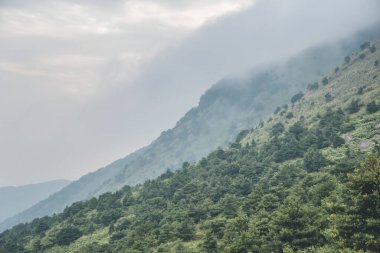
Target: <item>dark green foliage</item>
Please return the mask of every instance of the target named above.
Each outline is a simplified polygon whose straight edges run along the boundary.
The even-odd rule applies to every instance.
[[[320,85],[316,82],[312,84],[309,83],[307,87],[308,90],[317,90],[319,86]]]
[[[370,47],[370,42],[366,41],[368,42],[364,42],[364,43],[360,45],[360,49],[363,50],[369,47]]]
[[[380,104],[376,104],[376,102],[375,101],[371,101],[371,102],[367,104],[366,109],[367,112],[370,113],[374,113],[380,110]]]
[[[346,56],[345,58],[345,62],[348,63],[351,61],[351,57],[350,56]]]
[[[248,130],[243,130],[237,135],[236,140],[235,142],[239,143],[242,139],[243,140],[246,135],[249,134],[250,131]]]
[[[271,133],[272,136],[276,136],[282,133],[283,132],[285,128],[283,124],[281,123],[276,123],[276,124],[272,126]]]
[[[294,103],[300,100],[301,100],[304,95],[303,92],[300,92],[296,94],[291,98],[291,102]]]
[[[184,169],[189,167],[190,165],[190,163],[186,161],[187,162],[183,162],[182,167]]]
[[[338,73],[339,71],[339,67],[337,67],[334,69],[334,73]]]
[[[345,145],[345,140],[339,136],[334,136],[332,144],[333,147],[336,148],[342,146],[344,143]]]
[[[339,230],[340,234],[345,240],[345,244],[349,247],[374,252],[380,252],[380,229],[379,231],[380,223],[380,162],[379,157],[373,154],[367,157],[366,161],[349,176],[349,186],[353,193],[350,198],[352,204],[347,207],[348,209],[346,213],[339,215]]]
[[[286,116],[287,120],[288,119],[294,118],[292,117],[294,116],[292,112],[289,112]]]
[[[176,225],[174,228],[174,233],[175,237],[176,237],[183,240],[184,241],[189,241],[193,239],[194,239],[195,233],[195,226],[193,225],[191,220],[184,220],[180,222],[176,224]]]
[[[353,100],[347,108],[347,111],[351,114],[358,112],[360,109],[359,100]]]
[[[364,94],[364,90],[366,87],[365,86],[361,86],[361,88],[360,86],[357,92],[358,95],[360,95]]]
[[[57,233],[55,241],[58,245],[68,245],[76,240],[82,236],[82,232],[77,228],[73,227],[69,227],[61,229],[58,233]]]
[[[305,154],[303,160],[303,164],[306,171],[310,172],[314,172],[319,171],[319,169],[327,165],[328,165],[328,163],[324,156],[317,150],[315,149],[309,149]]]
[[[274,112],[274,114],[276,114],[281,111],[281,107],[277,106],[277,107]]]
[[[374,65],[376,68],[379,64],[379,60],[377,60],[374,62]]]
[[[122,216],[122,212],[121,209],[109,209],[109,210],[101,212],[98,215],[97,222],[101,224],[106,226],[113,223]]]
[[[218,251],[218,247],[217,242],[214,235],[212,233],[208,232],[202,244],[202,248],[205,252],[210,253],[217,253]]]
[[[89,235],[98,229],[108,229],[109,239],[105,245],[92,242],[86,244],[82,240],[79,252],[263,252],[284,252],[285,248],[295,251],[314,252],[317,247],[332,247],[331,252],[339,252],[339,248],[333,243],[342,244],[347,248],[377,251],[378,235],[373,226],[379,223],[377,185],[370,181],[377,177],[376,173],[363,173],[359,170],[347,179],[347,173],[351,173],[358,162],[360,155],[355,153],[348,153],[339,162],[329,162],[321,153],[320,148],[336,146],[344,129],[351,128],[352,124],[342,110],[328,110],[318,117],[312,126],[305,125],[305,120],[300,120],[287,128],[282,124],[275,124],[271,130],[272,137],[265,143],[248,145],[235,149],[218,149],[196,164],[187,164],[180,170],[174,172],[168,171],[156,179],[134,187],[125,186],[120,192],[102,194],[99,198],[77,203],[65,209],[64,213],[55,216],[36,220],[29,224],[20,225],[9,231],[0,234],[0,252],[26,252],[25,247],[33,248],[32,252],[42,252],[54,246],[69,245],[83,235]],[[333,242],[326,237],[326,233],[337,230],[340,236]],[[363,209],[367,217],[364,223],[357,222]],[[51,244],[44,243],[48,234],[54,237]],[[189,249],[187,242],[193,245],[193,240],[197,240],[195,249]]]
[[[333,100],[333,96],[328,92],[329,93],[326,93],[324,97],[325,97],[325,101],[328,102],[332,101]]]
[[[344,144],[344,140],[339,136],[343,128],[346,132],[347,129],[352,130],[352,125],[348,124],[347,120],[342,110],[335,110],[337,111],[328,110],[320,119],[318,127],[309,130],[303,126],[302,121],[296,122],[293,126],[289,127],[289,130],[283,134],[283,138],[272,134],[272,136],[275,136],[268,144],[265,149],[264,156],[272,156],[276,162],[282,162],[291,159],[302,157],[304,153],[309,147],[320,148],[329,147],[327,146],[337,147]],[[280,125],[275,127],[281,129]]]
[[[322,84],[325,85],[327,85],[329,82],[328,78],[326,77],[325,76],[322,80]]]
[[[343,133],[351,132],[351,131],[355,130],[355,126],[354,124],[349,122],[346,122],[342,124],[340,128],[340,131]]]
[[[291,244],[293,249],[298,250],[313,246],[322,246],[325,242],[324,237],[322,234],[323,229],[326,225],[328,221],[321,220],[322,216],[321,209],[315,207],[311,205],[305,205],[300,198],[294,197],[293,196],[286,199],[284,205],[279,209],[275,222],[276,226],[280,228],[278,233],[279,239],[283,244],[287,243]]]
[[[374,45],[373,44],[370,48],[370,52],[372,53],[376,52],[376,46]]]
[[[289,128],[289,133],[293,134],[298,140],[301,138],[302,138],[303,134],[307,132],[307,129],[304,127],[302,122],[300,121],[298,122],[297,122]]]
[[[366,55],[367,54],[363,53],[359,55],[360,60],[361,59],[364,59]]]
[[[50,227],[49,221],[47,217],[43,217],[45,218],[35,219],[32,223],[35,228],[35,232],[38,234],[44,234],[44,232],[48,230]]]

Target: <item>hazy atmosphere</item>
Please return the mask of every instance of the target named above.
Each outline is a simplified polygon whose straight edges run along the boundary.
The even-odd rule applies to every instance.
[[[181,116],[198,102],[200,95],[216,81],[228,75],[235,75],[273,61],[282,59],[311,46],[333,41],[370,26],[379,20],[380,1],[374,0],[289,0],[264,0],[260,1],[236,0],[127,1],[44,1],[0,0],[0,186],[26,184],[61,178],[72,180],[97,169],[148,144],[163,131],[174,126]]]

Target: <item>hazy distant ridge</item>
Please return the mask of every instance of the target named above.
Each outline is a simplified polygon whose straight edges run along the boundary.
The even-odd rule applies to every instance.
[[[38,202],[46,198],[50,195],[60,190],[71,182],[67,180],[55,180],[46,182],[21,186],[16,186],[0,187],[0,201],[1,205],[0,212],[0,222],[32,206]]]

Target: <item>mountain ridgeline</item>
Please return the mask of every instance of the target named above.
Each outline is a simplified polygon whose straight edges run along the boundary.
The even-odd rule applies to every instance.
[[[380,41],[362,44],[360,51],[345,58],[342,65],[334,68],[317,82],[310,82],[304,90],[287,99],[290,103],[278,106],[266,121],[239,133],[235,141],[225,148],[218,148],[196,163],[184,163],[181,170],[165,172],[157,178],[135,186],[124,186],[121,190],[74,204],[64,209],[63,213],[34,220],[30,223],[19,225],[0,234],[0,252],[92,252],[228,252],[233,253],[264,252],[380,252],[380,135]]]
[[[35,218],[60,212],[67,206],[76,201],[88,199],[106,192],[119,190],[124,185],[135,185],[159,176],[168,169],[173,170],[181,167],[184,162],[194,162],[200,159],[218,147],[224,147],[233,141],[240,131],[256,125],[279,105],[286,103],[291,95],[303,89],[310,83],[318,82],[330,70],[341,64],[343,59],[357,49],[363,41],[372,39],[380,34],[379,28],[367,32],[358,34],[345,40],[325,45],[305,51],[283,63],[266,67],[244,78],[225,78],[209,89],[201,98],[198,106],[190,110],[183,118],[179,120],[175,127],[162,133],[159,137],[148,146],[95,172],[82,177],[54,195],[17,215],[0,224],[0,231],[22,222],[30,221]]]

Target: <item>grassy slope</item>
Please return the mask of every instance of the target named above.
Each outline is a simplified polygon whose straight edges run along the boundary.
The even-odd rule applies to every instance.
[[[264,127],[259,127],[252,133],[246,136],[242,143],[243,145],[249,143],[254,139],[259,143],[265,142],[268,139],[270,130],[276,123],[281,122],[287,127],[293,124],[303,116],[307,125],[311,125],[315,123],[315,118],[317,114],[329,108],[339,108],[346,110],[351,102],[359,99],[361,107],[360,111],[350,116],[355,123],[361,126],[351,134],[353,138],[352,141],[358,145],[360,140],[375,137],[367,135],[371,132],[371,124],[366,124],[362,119],[364,116],[368,118],[365,111],[365,105],[373,100],[377,100],[380,96],[380,79],[379,66],[374,66],[375,61],[379,59],[379,50],[372,54],[368,49],[352,54],[350,63],[344,63],[336,74],[334,70],[326,76],[329,80],[329,84],[323,85],[321,79],[319,82],[319,88],[316,90],[308,90],[304,91],[305,95],[299,102],[288,104],[288,110],[282,109],[285,112],[282,116],[280,112],[271,116],[272,120],[266,123]],[[336,98],[329,102],[325,102],[325,94],[329,93]],[[291,119],[286,119],[287,112],[292,112],[295,116]],[[364,94],[360,95],[358,91],[360,87],[364,87]],[[360,60],[360,55],[364,53],[366,58]],[[379,42],[375,45],[379,48]]]

